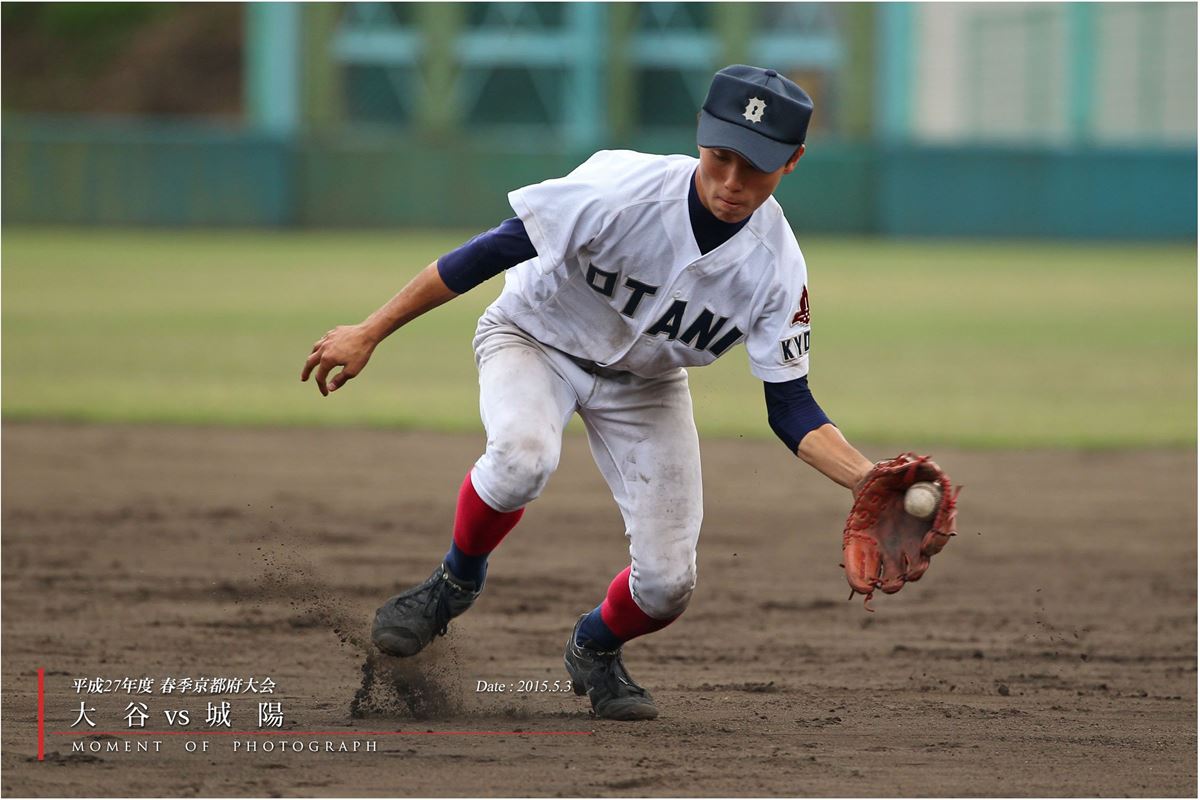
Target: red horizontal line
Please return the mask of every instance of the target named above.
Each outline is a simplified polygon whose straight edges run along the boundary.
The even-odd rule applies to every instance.
[[[54,731],[49,735],[74,736],[168,736],[172,735],[191,736],[223,735],[232,736],[348,736],[352,737],[363,736],[437,735],[460,735],[464,736],[503,735],[523,736],[534,735],[591,735],[592,731],[295,731],[247,731],[243,732],[231,731],[131,731]]]
[[[45,723],[44,705],[45,691],[44,680],[45,672],[44,668],[37,668],[37,714],[38,748],[37,757],[38,761],[44,761],[44,745]]]

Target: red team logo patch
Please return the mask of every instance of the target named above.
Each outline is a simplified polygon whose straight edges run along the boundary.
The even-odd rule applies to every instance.
[[[810,318],[809,297],[807,287],[804,286],[798,310],[791,320],[791,325],[803,324],[807,325],[810,324]]]

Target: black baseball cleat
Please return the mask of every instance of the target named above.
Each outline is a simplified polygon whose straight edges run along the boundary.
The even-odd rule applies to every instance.
[[[633,681],[622,662],[620,648],[614,651],[601,651],[577,644],[577,634],[585,615],[576,623],[564,652],[564,661],[576,695],[587,695],[597,718],[627,721],[655,719],[659,713],[649,693]]]
[[[372,631],[372,640],[377,648],[388,655],[403,657],[416,655],[437,636],[447,634],[449,621],[466,611],[480,594],[481,586],[452,577],[444,563],[439,565],[424,583],[389,599],[376,611]]]

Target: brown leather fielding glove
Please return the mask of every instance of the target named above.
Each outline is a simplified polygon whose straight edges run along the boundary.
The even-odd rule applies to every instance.
[[[927,456],[918,456],[910,452],[876,464],[855,489],[855,501],[846,523],[843,540],[844,569],[853,593],[863,593],[865,608],[877,588],[888,594],[898,592],[905,583],[918,580],[930,566],[930,557],[938,553],[956,532],[956,500],[960,487],[952,489],[949,477]],[[917,519],[905,511],[905,493],[915,482],[933,482],[940,490],[940,500],[931,518]]]

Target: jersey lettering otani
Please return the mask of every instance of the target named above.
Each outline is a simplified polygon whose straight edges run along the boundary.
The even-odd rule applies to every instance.
[[[699,160],[685,156],[658,156],[625,151],[600,151],[568,175],[512,191],[508,198],[539,255],[507,271],[505,288],[493,307],[543,344],[605,367],[652,378],[679,368],[706,365],[744,340],[754,376],[768,382],[784,382],[808,374],[810,333],[806,267],[803,256],[778,203],[771,197],[753,215],[746,226],[722,245],[702,256],[689,225],[688,190]]]

